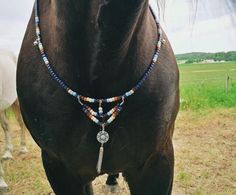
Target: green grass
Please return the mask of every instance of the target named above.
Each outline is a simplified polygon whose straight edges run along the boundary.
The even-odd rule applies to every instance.
[[[186,110],[190,109],[192,110],[196,110],[208,108],[221,108],[236,107],[236,62],[225,62],[221,63],[199,64],[183,64],[179,66],[180,70],[180,81],[181,103],[181,109]],[[226,80],[227,74],[229,77],[228,83],[228,87],[226,91]]]

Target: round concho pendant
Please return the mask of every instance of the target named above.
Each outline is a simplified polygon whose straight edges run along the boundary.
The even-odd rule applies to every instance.
[[[102,144],[103,144],[109,141],[109,134],[105,131],[100,131],[99,133],[98,131],[97,138],[98,142]]]

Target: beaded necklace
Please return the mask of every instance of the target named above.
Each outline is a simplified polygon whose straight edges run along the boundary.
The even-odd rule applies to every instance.
[[[123,104],[125,103],[125,99],[134,94],[142,85],[146,80],[150,74],[154,67],[158,59],[163,40],[162,37],[162,31],[160,25],[155,16],[151,8],[150,8],[156,22],[158,33],[158,37],[155,50],[152,61],[142,76],[134,87],[130,90],[121,95],[109,98],[99,99],[84,96],[69,87],[60,77],[53,69],[46,54],[41,40],[40,21],[38,8],[38,4],[39,0],[36,0],[34,5],[35,17],[36,39],[33,44],[38,47],[42,58],[51,78],[57,82],[68,94],[76,98],[77,98],[78,102],[81,106],[82,110],[87,116],[89,119],[99,126],[100,126],[100,130],[97,135],[97,141],[101,144],[99,152],[98,160],[96,169],[99,175],[101,170],[104,152],[104,144],[109,141],[109,134],[105,131],[105,127],[112,123],[117,117],[120,112],[121,112]],[[116,106],[115,106],[107,112],[104,112],[103,109],[102,104],[107,103],[112,103],[117,102]],[[98,111],[96,111],[86,104],[87,103],[98,104]]]

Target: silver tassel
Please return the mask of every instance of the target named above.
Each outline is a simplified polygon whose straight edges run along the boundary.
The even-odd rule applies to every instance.
[[[103,143],[100,148],[98,160],[97,165],[97,171],[99,175],[101,173],[101,169],[103,160],[104,150]]]

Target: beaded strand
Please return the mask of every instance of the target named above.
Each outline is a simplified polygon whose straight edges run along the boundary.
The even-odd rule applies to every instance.
[[[109,138],[109,134],[105,131],[105,127],[112,123],[117,117],[122,110],[122,107],[124,103],[125,99],[134,94],[143,84],[145,82],[152,71],[159,57],[159,55],[162,44],[164,41],[162,38],[162,31],[160,25],[155,16],[152,9],[150,8],[156,22],[157,28],[157,34],[158,38],[156,44],[155,51],[153,56],[152,61],[148,67],[135,86],[130,90],[126,92],[122,95],[116,96],[109,98],[100,99],[88,97],[82,95],[77,92],[69,87],[60,77],[55,71],[49,60],[45,51],[41,40],[40,21],[38,8],[38,4],[39,0],[35,0],[34,8],[35,14],[35,21],[36,39],[33,44],[38,47],[42,58],[51,78],[57,82],[68,94],[76,98],[81,106],[82,110],[86,115],[89,119],[99,126],[100,126],[101,130],[97,135],[97,140],[101,145],[99,152],[99,155],[97,165],[97,171],[100,175],[102,165],[104,150],[103,145],[108,142]],[[104,103],[111,103],[113,102],[119,102],[112,108],[108,112],[104,112],[102,105]],[[98,108],[98,112],[94,111],[91,107],[84,103],[95,103],[99,104]]]
[[[38,0],[36,0],[35,5],[35,20],[36,34],[37,38],[35,42],[34,43],[35,46],[38,45],[39,50],[41,54],[43,60],[47,68],[50,75],[62,88],[66,90],[68,94],[89,103],[98,103],[100,102],[105,103],[109,103],[118,101],[122,99],[122,98],[126,98],[134,94],[142,85],[146,80],[150,74],[154,67],[159,57],[160,50],[162,45],[162,31],[160,27],[159,22],[155,20],[157,25],[158,33],[158,39],[156,45],[155,52],[151,63],[148,67],[147,69],[134,87],[130,90],[121,95],[109,98],[103,99],[99,99],[88,97],[86,97],[78,93],[74,90],[69,87],[56,73],[53,69],[47,56],[44,50],[43,44],[42,44],[41,40],[40,21],[38,11]]]

